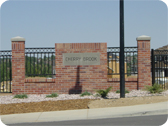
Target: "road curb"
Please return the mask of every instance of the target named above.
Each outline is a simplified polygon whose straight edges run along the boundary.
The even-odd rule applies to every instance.
[[[96,119],[110,118],[129,117],[139,116],[154,115],[160,115],[167,114],[168,116],[168,102],[162,102],[160,103],[151,104],[141,105],[131,106],[117,107],[107,108],[89,109],[70,110],[62,111],[57,111],[41,112],[31,113],[17,114],[3,115],[2,114],[1,119],[4,124],[14,124],[21,123],[42,122],[61,121],[79,120]]]

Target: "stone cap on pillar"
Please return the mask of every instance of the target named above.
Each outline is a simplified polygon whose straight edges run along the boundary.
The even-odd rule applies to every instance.
[[[151,37],[149,36],[143,35],[136,38],[137,42],[139,40],[143,40],[150,41],[151,39]]]
[[[25,38],[19,36],[15,36],[17,37],[11,38],[11,42],[13,42],[16,41],[14,42],[19,41],[23,41],[21,42],[25,41]]]

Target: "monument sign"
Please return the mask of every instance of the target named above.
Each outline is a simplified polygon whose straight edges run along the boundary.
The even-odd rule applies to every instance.
[[[69,65],[100,65],[100,53],[63,53],[63,64],[64,66]]]

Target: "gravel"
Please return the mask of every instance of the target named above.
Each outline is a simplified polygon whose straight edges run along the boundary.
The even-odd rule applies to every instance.
[[[14,98],[14,95],[12,95],[0,96],[0,104],[4,104],[19,103],[24,103],[33,102],[50,101],[64,100],[77,99],[102,99],[101,97],[97,96],[96,97],[96,93],[92,94],[94,95],[81,97],[80,94],[70,94],[72,95],[66,94],[61,94],[57,97],[51,98],[46,98],[46,94],[35,95],[31,94],[28,95],[28,98],[24,99],[22,99]],[[138,97],[149,96],[168,95],[168,90],[165,91],[159,94],[155,93],[157,94],[152,94],[147,91],[137,90],[133,90],[129,93],[127,93],[126,92],[125,97]],[[120,93],[110,92],[107,97],[109,99],[116,98],[120,98]]]

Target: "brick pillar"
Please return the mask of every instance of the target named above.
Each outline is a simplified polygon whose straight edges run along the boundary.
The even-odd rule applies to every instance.
[[[146,86],[144,85],[151,85],[151,63],[150,54],[151,56],[150,49],[150,43],[151,37],[147,36],[143,36],[145,35],[137,37],[138,53],[138,89],[142,89]]]
[[[25,75],[25,39],[21,37],[17,36],[18,37],[15,37],[11,39],[12,45],[12,93],[15,94],[19,94],[24,93],[24,89]]]

